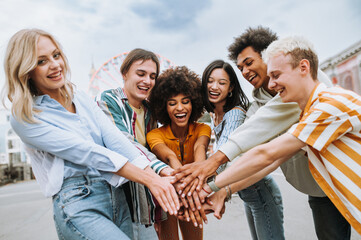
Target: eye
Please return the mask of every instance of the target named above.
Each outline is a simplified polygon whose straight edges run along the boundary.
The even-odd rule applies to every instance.
[[[280,75],[281,74],[272,74],[272,78],[274,79],[278,79]]]
[[[60,52],[58,52],[54,54],[53,57],[55,59],[61,58],[59,57],[61,56]]]
[[[246,64],[247,66],[251,66],[253,62],[254,61],[247,61]]]
[[[37,65],[44,65],[46,62],[46,60],[42,59],[40,60],[38,60]]]
[[[153,81],[154,80],[156,79],[156,74],[151,74],[150,77]]]
[[[173,102],[169,101],[168,104],[170,106],[175,106],[176,104],[176,103],[172,101]]]

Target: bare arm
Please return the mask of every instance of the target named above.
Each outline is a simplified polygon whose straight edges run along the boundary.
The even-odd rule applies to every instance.
[[[181,162],[178,159],[176,155],[167,145],[163,143],[159,143],[153,147],[152,151],[157,157],[159,159],[167,164],[168,164],[174,169],[176,169],[182,166]]]
[[[194,162],[201,161],[207,160],[206,159],[206,154],[210,140],[211,139],[207,136],[199,136],[194,145]]]
[[[180,207],[178,197],[176,193],[174,188],[168,179],[162,178],[158,175],[149,167],[145,168],[144,170],[139,168],[128,162],[121,169],[116,172],[116,174],[126,178],[132,181],[137,182],[144,185],[148,187],[152,193],[156,198],[160,204],[164,211],[168,212],[172,215],[176,214]]]

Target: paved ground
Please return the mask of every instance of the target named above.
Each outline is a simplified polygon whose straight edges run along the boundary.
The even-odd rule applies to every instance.
[[[27,181],[0,187],[0,239],[13,240],[33,239],[40,240],[56,240],[57,238],[52,217],[51,199],[45,199],[41,193],[39,188],[35,181]],[[295,240],[311,240],[316,239],[311,213],[307,201],[307,196],[300,193],[293,189],[284,179],[283,175],[276,172],[273,175],[281,189],[284,204],[285,226],[284,224],[286,239]],[[231,202],[226,204],[226,212],[221,220],[217,220],[213,216],[209,216],[209,223],[205,226],[204,235],[204,240],[220,240],[251,239],[248,228],[243,209],[243,204],[239,197],[234,195]],[[352,240],[361,240],[361,236],[354,231],[352,232]]]

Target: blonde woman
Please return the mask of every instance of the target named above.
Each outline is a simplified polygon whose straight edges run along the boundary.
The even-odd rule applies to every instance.
[[[42,190],[47,197],[52,197],[53,201],[54,219],[59,239],[132,239],[131,219],[123,190],[121,186],[127,179],[146,185],[160,203],[163,209],[174,215],[179,207],[178,199],[174,189],[168,180],[160,178],[148,166],[149,162],[111,122],[97,106],[95,102],[82,92],[75,91],[73,84],[69,80],[69,65],[60,45],[49,33],[36,29],[25,29],[18,32],[10,39],[7,49],[5,59],[6,84],[4,92],[12,103],[12,117],[10,121],[13,128],[25,144],[32,160],[33,171]],[[3,104],[5,100],[3,95]]]

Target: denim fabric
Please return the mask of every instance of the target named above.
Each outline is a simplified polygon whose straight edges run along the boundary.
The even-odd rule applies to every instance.
[[[76,177],[65,179],[60,192],[53,196],[53,201],[54,219],[59,239],[67,239],[71,240],[84,239],[97,239],[101,240],[105,239],[110,240],[132,239],[133,235],[131,218],[125,196],[122,188],[114,188],[101,177],[91,177],[85,176],[83,177]]]
[[[349,240],[351,236],[351,227],[349,223],[345,219],[328,197],[315,197],[309,196],[309,204],[312,210],[316,234],[319,240],[327,240],[331,239],[340,240]]]
[[[244,202],[247,219],[251,233],[253,239],[266,240],[280,240],[285,239],[283,225],[283,209],[281,193],[275,181],[269,176],[267,176],[253,185],[245,189],[238,192],[239,196]]]
[[[154,227],[154,225],[153,225],[146,227],[146,226],[139,223],[134,223],[133,221],[133,235],[134,235],[133,239],[136,240],[158,240],[158,237]]]

